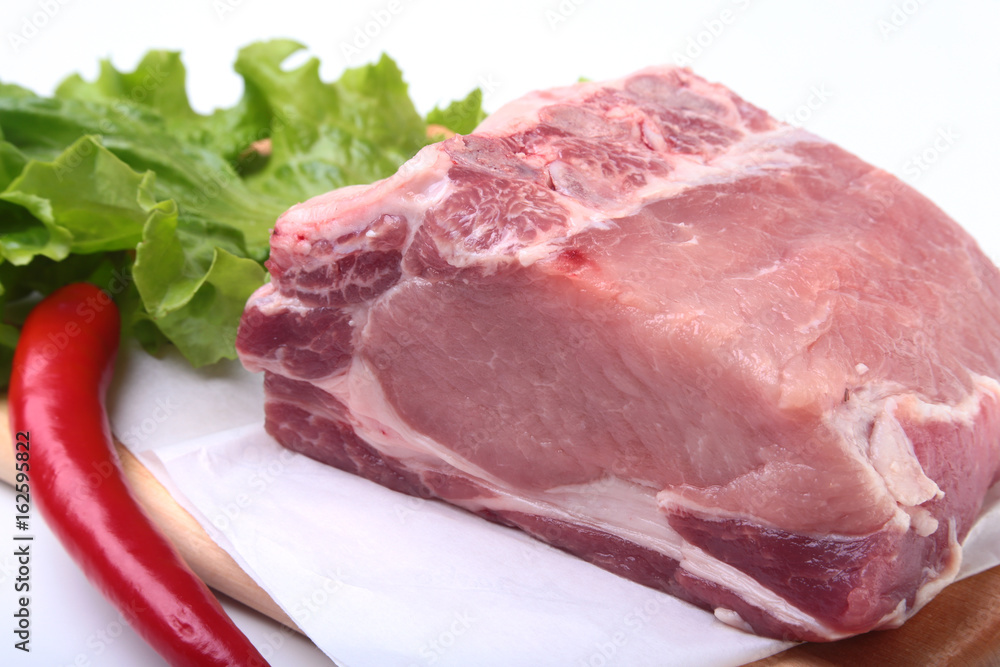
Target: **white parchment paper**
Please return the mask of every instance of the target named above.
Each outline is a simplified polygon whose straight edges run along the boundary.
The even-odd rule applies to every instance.
[[[124,350],[111,400],[112,429],[228,553],[256,580],[330,658],[343,667],[437,665],[601,667],[609,666],[740,665],[786,649],[790,644],[755,637],[720,624],[711,614],[606,572],[513,530],[498,526],[442,503],[411,498],[293,453],[277,445],[262,429],[262,378],[245,372],[236,362],[197,372],[175,357],[157,360],[135,350]],[[994,489],[987,512],[968,538],[963,577],[1000,564],[1000,490]]]

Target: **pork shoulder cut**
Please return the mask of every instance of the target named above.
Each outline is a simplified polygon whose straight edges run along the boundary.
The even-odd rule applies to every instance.
[[[402,492],[441,499],[528,533],[619,574],[714,611],[721,621],[781,639],[829,640],[902,623],[955,577],[965,538],[1000,470],[1000,275],[971,237],[932,203],[896,178],[802,129],[782,124],[728,90],[681,68],[649,68],[617,81],[577,85],[530,94],[495,111],[474,133],[427,146],[388,180],[333,191],[291,208],[277,222],[271,240],[270,281],[250,298],[239,331],[237,349],[247,369],[265,372],[266,428],[284,446]]]

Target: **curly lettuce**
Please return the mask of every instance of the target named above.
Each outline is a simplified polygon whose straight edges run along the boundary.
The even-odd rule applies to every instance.
[[[466,134],[484,117],[479,91],[423,117],[416,110],[401,72],[390,58],[345,71],[337,81],[322,82],[316,58],[292,70],[282,69],[285,60],[305,47],[289,39],[254,43],[240,51],[233,67],[244,83],[243,97],[234,105],[205,115],[193,111],[186,93],[186,69],[178,52],[150,51],[132,72],[122,72],[105,60],[94,82],[70,75],[49,98],[11,84],[0,84],[0,364],[0,383],[6,383],[10,358],[27,303],[68,282],[90,279],[112,293],[123,309],[123,334],[137,339],[150,353],[172,344],[196,367],[235,357],[234,336],[247,297],[265,281],[269,233],[276,218],[291,205],[331,189],[385,178],[439,134],[440,128]]]

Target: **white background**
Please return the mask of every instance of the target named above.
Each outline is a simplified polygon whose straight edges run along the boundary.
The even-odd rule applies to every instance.
[[[786,0],[721,0],[717,2],[616,2],[601,0],[483,3],[412,0],[338,3],[251,0],[187,0],[156,4],[85,0],[4,0],[0,15],[0,78],[47,94],[71,71],[93,79],[99,58],[109,57],[118,68],[131,69],[149,47],[183,51],[193,104],[200,112],[237,101],[241,82],[230,68],[239,47],[257,39],[292,36],[323,61],[323,78],[335,78],[345,67],[374,60],[385,50],[401,65],[421,112],[464,95],[474,86],[484,87],[489,111],[533,88],[571,83],[580,77],[613,78],[650,64],[683,61],[707,78],[721,82],[779,118],[797,122],[915,185],[975,235],[993,260],[1000,260],[1000,167],[996,158],[1000,137],[1000,42],[1000,0],[866,0],[806,2]],[[122,631],[117,615],[80,577],[54,539],[39,531],[32,562],[34,651],[29,657],[12,650],[13,550],[0,547],[0,663],[20,665],[157,665],[156,658],[128,631]],[[330,664],[306,645],[257,617],[232,607],[252,638],[277,665]],[[0,495],[0,527],[5,515],[13,522],[13,495],[6,487]]]

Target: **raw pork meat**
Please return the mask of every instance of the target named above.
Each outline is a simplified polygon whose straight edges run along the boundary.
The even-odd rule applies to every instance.
[[[498,110],[475,131],[425,148],[390,179],[328,193],[292,208],[278,221],[272,237],[271,280],[249,300],[237,344],[245,366],[266,372],[266,424],[271,435],[290,448],[405,493],[440,498],[535,536],[613,571],[711,610],[726,623],[783,639],[828,640],[901,623],[955,577],[962,542],[1000,471],[1000,275],[971,238],[932,203],[898,180],[811,133],[780,123],[728,90],[681,69],[652,68],[611,83],[589,83],[531,94]]]

